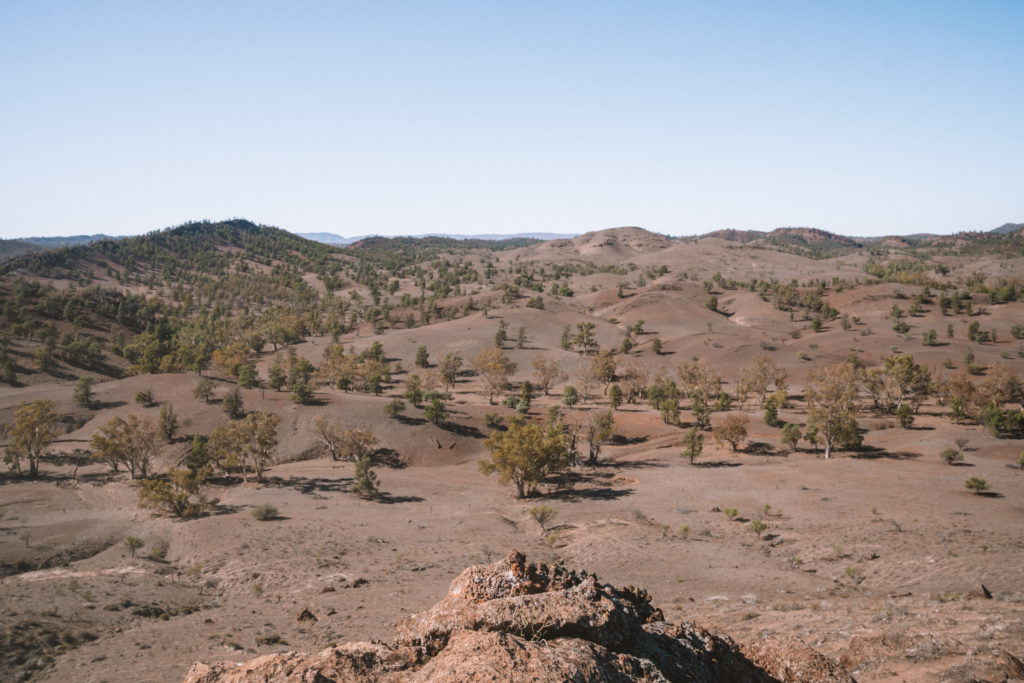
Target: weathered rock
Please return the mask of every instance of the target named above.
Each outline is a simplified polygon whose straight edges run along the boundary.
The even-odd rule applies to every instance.
[[[468,568],[453,582],[447,596],[431,610],[404,618],[398,627],[392,644],[353,643],[314,654],[289,653],[259,657],[244,664],[194,664],[185,683],[244,683],[273,680],[300,683],[325,683],[329,681],[511,681],[544,680],[604,681],[654,681],[845,682],[853,680],[841,667],[796,639],[766,639],[744,651],[729,638],[714,635],[698,627],[666,623],[645,591],[630,586],[623,590],[601,584],[593,574],[571,572],[564,568],[527,565],[524,556],[514,551],[495,564]]]

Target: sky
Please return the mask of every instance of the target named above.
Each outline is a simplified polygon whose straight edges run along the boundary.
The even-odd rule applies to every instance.
[[[372,234],[582,232],[632,224],[673,236],[726,228],[757,229],[804,225],[855,236],[989,229],[1024,218],[1024,3],[1018,0],[809,2],[497,1],[169,2],[20,2],[0,0],[0,237],[143,233],[195,220],[241,217],[296,232],[328,232],[348,236]]]

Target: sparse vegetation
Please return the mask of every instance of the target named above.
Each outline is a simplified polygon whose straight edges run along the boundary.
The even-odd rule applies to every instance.
[[[273,504],[265,503],[254,507],[251,513],[254,518],[259,521],[272,521],[278,518],[278,510]]]

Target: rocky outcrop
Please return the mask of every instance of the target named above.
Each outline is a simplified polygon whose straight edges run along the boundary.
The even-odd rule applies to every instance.
[[[514,551],[495,564],[470,567],[453,582],[447,596],[429,611],[404,618],[397,628],[392,644],[354,643],[312,654],[289,653],[263,656],[242,664],[194,664],[185,683],[244,683],[269,680],[325,683],[329,681],[513,681],[555,680],[592,681],[747,681],[752,682],[801,681],[853,681],[838,665],[795,639],[764,641],[745,652],[728,638],[714,635],[698,627],[665,623],[661,611],[652,606],[647,592],[632,586],[622,589],[599,583],[596,575],[554,567],[527,565],[524,556]]]

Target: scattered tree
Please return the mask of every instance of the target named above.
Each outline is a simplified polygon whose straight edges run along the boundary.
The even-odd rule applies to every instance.
[[[392,418],[396,418],[403,413],[406,407],[405,401],[400,398],[396,398],[385,405],[384,411],[387,416]]]
[[[354,478],[354,482],[350,490],[361,498],[366,499],[372,499],[379,496],[379,483],[378,478],[372,468],[373,464],[370,455],[366,454],[361,456],[356,460]]]
[[[177,517],[186,519],[200,517],[209,509],[210,503],[202,493],[201,488],[210,471],[204,469],[194,472],[188,469],[172,469],[166,473],[165,478],[149,478],[144,481],[139,491],[139,507],[162,510]]]
[[[133,536],[128,536],[125,541],[125,545],[128,549],[132,558],[135,558],[136,551],[145,545],[144,541],[140,538]]]
[[[214,388],[214,383],[212,379],[207,377],[199,377],[193,390],[193,395],[196,399],[205,401],[203,403],[208,403]]]
[[[232,387],[225,395],[222,401],[222,409],[227,416],[232,419],[238,419],[245,415],[243,398],[239,387]]]
[[[430,368],[428,348],[425,346],[420,346],[417,350],[416,357],[414,362],[417,367],[424,368]]]
[[[508,430],[493,433],[485,442],[491,453],[490,460],[480,459],[479,464],[481,472],[486,475],[497,474],[502,485],[511,482],[516,486],[517,497],[522,498],[534,493],[537,486],[553,474],[566,469],[570,466],[570,456],[561,429],[555,424],[543,425],[532,424],[519,419],[509,424]]]
[[[696,458],[699,457],[703,449],[704,436],[699,427],[693,426],[687,433],[684,441],[685,449],[683,454],[688,457],[691,465],[693,465]]]
[[[739,382],[748,393],[752,394],[757,398],[759,407],[763,407],[769,390],[772,386],[776,390],[785,390],[787,386],[788,373],[767,356],[762,354],[758,356],[750,363],[742,368]]]
[[[493,399],[496,394],[508,387],[509,380],[516,370],[516,364],[503,354],[499,348],[484,349],[472,362],[472,366],[484,379],[488,389],[488,403],[493,405]]]
[[[623,393],[619,384],[613,384],[610,388],[608,393],[609,397],[609,403],[612,409],[615,410],[623,403]]]
[[[89,376],[81,376],[76,383],[73,392],[73,399],[76,404],[85,409],[92,409],[94,402],[92,388],[95,382],[93,378]]]
[[[10,440],[5,452],[4,461],[22,477],[21,459],[28,460],[28,475],[33,478],[38,476],[40,461],[46,453],[49,446],[57,437],[57,425],[58,417],[55,411],[55,403],[50,400],[36,400],[32,402],[20,402],[14,412],[14,422],[4,428]]]
[[[857,421],[857,395],[855,370],[849,363],[820,367],[813,371],[808,378],[805,395],[808,406],[808,424],[814,426],[825,446],[825,459],[829,458],[833,449],[837,446],[857,446],[860,442]]]
[[[792,423],[788,423],[783,426],[781,436],[781,440],[783,444],[789,447],[791,451],[795,452],[797,450],[798,444],[803,435],[798,425]]]
[[[749,419],[746,415],[734,414],[728,414],[720,424],[715,427],[713,432],[716,442],[720,444],[727,443],[730,445],[732,451],[736,451],[739,447],[747,438],[747,426],[749,423]]]
[[[174,439],[179,426],[178,418],[173,408],[169,403],[161,407],[159,419],[159,427],[162,434],[168,443],[172,443]]]
[[[438,367],[440,376],[444,389],[449,392],[454,388],[459,373],[463,364],[463,358],[458,353],[450,352],[445,355]]]
[[[128,414],[125,418],[115,417],[91,436],[90,444],[93,450],[92,458],[106,461],[115,472],[121,464],[127,468],[131,479],[148,477],[151,460],[156,448],[156,429],[150,419]]]
[[[566,375],[560,368],[558,363],[555,359],[542,356],[535,356],[532,361],[534,372],[534,384],[543,391],[544,395],[548,395],[551,388],[556,384],[566,379]]]
[[[262,481],[263,473],[270,460],[277,443],[277,428],[280,422],[280,417],[274,414],[262,412],[253,412],[241,421],[217,428],[210,436],[208,448],[214,461],[226,472],[238,468],[241,472],[244,483],[248,481],[247,472],[252,469],[258,482]]]
[[[594,465],[598,463],[601,447],[612,437],[615,425],[614,417],[612,410],[594,411],[589,414],[584,429],[584,433],[588,443],[588,455],[587,464]]]
[[[439,426],[447,419],[448,413],[447,408],[441,396],[434,392],[424,410],[424,417],[433,424]]]

